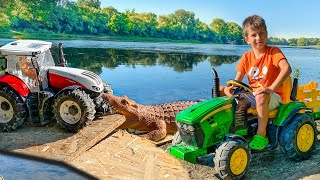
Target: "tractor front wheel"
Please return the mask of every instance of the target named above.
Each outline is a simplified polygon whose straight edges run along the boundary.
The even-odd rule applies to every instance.
[[[77,132],[87,124],[90,124],[94,118],[95,110],[95,106],[93,101],[88,94],[87,94],[83,91],[79,89],[75,89],[77,90],[63,92],[56,97],[53,107],[53,111],[55,118],[57,121],[57,123],[67,130],[73,132]]]
[[[250,153],[250,151],[247,143],[241,140],[237,139],[229,139],[220,145],[218,149],[216,150],[216,154],[214,159],[215,169],[216,171],[222,179],[239,179],[243,178],[244,175],[249,164],[251,158]]]
[[[110,115],[115,113],[113,109],[112,108],[112,107],[107,101],[103,99],[101,95],[100,95],[94,99],[96,114],[97,117],[102,116]]]
[[[27,119],[28,115],[25,104],[24,103],[21,97],[13,90],[8,86],[4,84],[0,84],[0,129],[3,131],[10,131],[14,130],[22,125],[26,119]]]
[[[297,114],[288,125],[283,128],[280,135],[280,142],[282,149],[285,153],[291,160],[298,161],[308,159],[311,154],[314,148],[315,148],[316,136],[317,129],[316,128],[316,124],[315,122],[309,115],[305,114]]]
[[[108,115],[115,114],[114,110],[113,110],[111,105],[105,100],[102,98],[101,93],[98,97],[94,98],[94,102],[96,105],[96,116],[104,116]],[[103,82],[103,87],[104,85],[103,93],[109,94],[113,94],[113,91],[110,84],[109,84],[104,81]]]

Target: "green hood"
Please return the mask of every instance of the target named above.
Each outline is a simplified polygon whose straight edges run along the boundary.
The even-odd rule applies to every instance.
[[[208,117],[205,116],[211,115],[223,110],[231,107],[234,101],[234,98],[225,96],[223,97],[219,97],[207,100],[200,103],[194,105],[188,108],[176,115],[176,120],[183,123],[190,124],[194,124],[201,121],[203,119]]]

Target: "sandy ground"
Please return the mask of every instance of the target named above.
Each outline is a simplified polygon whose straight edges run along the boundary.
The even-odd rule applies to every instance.
[[[312,156],[307,160],[300,162],[295,162],[288,159],[285,155],[279,148],[275,150],[267,152],[260,153],[256,153],[252,154],[252,159],[245,177],[245,179],[253,180],[276,179],[285,179],[294,180],[298,179],[313,180],[320,180],[320,135],[318,135],[315,150]],[[22,148],[25,146],[32,146],[35,140],[34,138],[29,138],[28,137],[29,141],[22,142],[18,142],[14,141],[14,136],[21,136],[21,133],[32,134],[33,137],[39,137],[34,135],[43,131],[49,131],[53,138],[48,138],[51,136],[47,136],[47,138],[41,138],[46,141],[42,143],[45,143],[55,141],[59,139],[68,137],[70,134],[62,132],[58,132],[51,130],[43,130],[46,128],[41,128],[37,127],[32,131],[24,131],[22,128],[19,133],[15,132],[11,133],[3,133],[1,138],[2,142],[0,149],[4,150],[5,149],[10,150],[18,148]],[[219,179],[213,167],[206,166],[197,164],[192,164],[185,161],[179,160],[184,168],[188,170],[189,175],[190,179]],[[165,150],[169,147],[171,143],[167,143],[159,147]],[[10,141],[6,138],[10,135]],[[318,125],[320,131],[320,122]]]
[[[260,153],[253,153],[251,161],[247,172],[246,173],[245,179],[252,180],[269,180],[273,179],[278,180],[282,179],[291,180],[301,179],[308,180],[320,180],[320,133],[317,138],[316,147],[312,156],[307,160],[299,162],[295,162],[288,159],[284,153],[278,148],[272,151]],[[192,164],[184,161],[180,161],[186,169],[188,169],[190,179],[200,179],[204,180],[208,179],[219,179],[213,167],[206,166],[197,164]],[[170,145],[167,144],[161,147],[165,149]],[[320,123],[318,120],[318,128],[320,131]]]
[[[252,158],[247,172],[245,178],[249,180],[263,180],[278,179],[294,180],[298,179],[313,180],[320,180],[320,136],[319,134],[315,150],[313,155],[307,160],[300,162],[295,162],[288,159],[282,151],[278,148],[272,151],[260,153],[256,153],[252,154]],[[213,167],[206,166],[197,164],[192,164],[185,161],[181,161],[185,169],[188,169],[189,177],[192,179],[200,179],[204,180],[208,179],[219,179]],[[165,149],[170,145],[167,144],[161,147]]]

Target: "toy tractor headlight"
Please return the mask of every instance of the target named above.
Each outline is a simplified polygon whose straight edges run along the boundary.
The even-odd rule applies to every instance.
[[[194,131],[194,127],[190,125],[188,125],[187,128],[190,132],[193,132]]]
[[[100,88],[96,86],[92,86],[92,88],[96,91],[100,91]]]
[[[203,146],[204,134],[199,124],[189,124],[183,123],[176,121],[179,132],[183,142],[186,144],[197,147],[201,147]]]
[[[177,127],[182,130],[184,131],[193,132],[194,131],[194,127],[192,125],[188,124],[181,123],[178,121],[176,121]]]
[[[181,123],[178,121],[176,121],[176,124],[179,129],[181,128],[182,123]]]

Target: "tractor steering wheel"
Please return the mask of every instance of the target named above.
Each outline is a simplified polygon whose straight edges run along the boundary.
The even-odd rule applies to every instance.
[[[252,88],[246,84],[236,80],[231,80],[233,79],[227,81],[227,83],[228,87],[230,85],[234,85],[236,88],[234,94],[237,94],[237,92],[241,92],[245,91],[243,92],[247,94],[252,94],[253,92]]]

